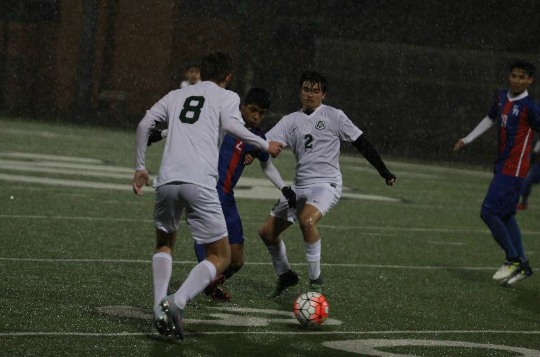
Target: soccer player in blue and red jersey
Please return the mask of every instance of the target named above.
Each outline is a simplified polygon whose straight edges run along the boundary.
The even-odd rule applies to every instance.
[[[471,133],[457,142],[453,150],[458,150],[471,142],[486,131],[495,123],[498,128],[498,155],[494,167],[494,175],[481,208],[481,217],[489,228],[496,241],[505,252],[506,260],[500,269],[494,274],[493,279],[497,281],[502,285],[512,285],[529,276],[533,273],[524,252],[521,233],[515,217],[517,205],[524,186],[524,180],[529,169],[529,159],[532,146],[533,131],[540,131],[540,108],[528,94],[527,88],[533,81],[534,67],[530,62],[516,61],[510,65],[509,81],[510,89],[497,91],[492,106],[487,115]]]
[[[241,269],[244,264],[243,251],[243,245],[244,241],[242,223],[237,208],[233,190],[241,176],[246,164],[250,164],[253,158],[258,158],[263,171],[276,187],[290,196],[295,194],[290,188],[286,187],[279,173],[271,161],[267,153],[258,151],[227,133],[224,138],[220,149],[218,169],[219,175],[217,189],[226,221],[231,249],[231,264],[224,272],[219,280],[205,289],[206,294],[217,300],[230,301],[230,295],[218,286]],[[269,94],[264,88],[253,88],[246,94],[240,109],[247,128],[257,135],[265,139],[265,135],[259,127],[271,103]],[[205,259],[205,251],[202,245],[195,243],[195,252],[199,262]],[[291,202],[295,202],[294,198]]]

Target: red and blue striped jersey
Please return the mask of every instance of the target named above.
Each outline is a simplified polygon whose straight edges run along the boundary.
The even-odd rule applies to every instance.
[[[244,161],[245,156],[248,152],[254,157],[263,162],[267,162],[269,159],[269,154],[266,152],[262,152],[239,140],[228,134],[226,134],[223,140],[220,150],[218,167],[219,177],[217,185],[217,190],[219,194],[234,195],[233,189],[236,185],[241,176],[245,166]],[[250,129],[254,134],[258,135],[264,139],[266,139],[264,133],[261,129],[258,128],[254,129]]]
[[[530,164],[529,158],[532,147],[532,142],[533,130],[539,131],[540,127],[540,107],[533,100],[526,91],[517,97],[510,99],[508,95],[508,90],[498,90],[495,95],[495,98],[492,106],[487,115],[496,122],[498,127],[498,156],[495,162],[494,173],[502,173],[506,175],[524,178],[527,174]]]

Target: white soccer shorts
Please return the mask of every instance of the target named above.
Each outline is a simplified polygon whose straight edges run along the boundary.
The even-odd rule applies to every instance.
[[[311,187],[300,187],[292,186],[292,188],[296,194],[297,202],[297,210],[289,208],[287,199],[283,196],[281,196],[278,202],[271,210],[270,215],[291,222],[295,222],[306,204],[314,206],[321,212],[323,216],[330,211],[331,208],[336,205],[340,198],[342,190],[341,186],[334,184],[326,184],[324,183],[319,186]]]
[[[202,187],[194,184],[181,182],[177,182],[159,186],[156,190],[154,213],[154,220],[157,228],[166,232],[171,233],[177,231],[179,226],[179,221],[184,208],[186,209],[186,223],[194,238],[197,243],[202,244],[212,243],[221,239],[228,235],[226,225],[217,191]]]

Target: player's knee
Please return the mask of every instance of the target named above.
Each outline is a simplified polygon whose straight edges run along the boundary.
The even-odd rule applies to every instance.
[[[307,217],[302,217],[300,218],[299,223],[300,227],[303,232],[308,232],[316,228],[316,223],[313,217],[309,216]]]
[[[268,229],[266,225],[259,229],[259,235],[260,237],[265,243],[273,241],[272,240],[272,232]]]

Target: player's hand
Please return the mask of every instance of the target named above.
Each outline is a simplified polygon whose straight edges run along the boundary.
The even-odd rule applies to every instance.
[[[267,151],[273,158],[275,158],[280,154],[283,147],[283,145],[282,143],[270,141],[269,144]]]
[[[149,186],[150,184],[150,180],[149,176],[148,171],[144,170],[140,171],[136,171],[134,176],[133,189],[134,193],[139,196],[143,196],[142,189],[143,185]]]
[[[389,186],[394,186],[396,180],[396,176],[391,173],[388,173],[387,177],[385,177],[386,184]]]
[[[296,194],[293,189],[289,186],[286,186],[281,190],[283,195],[288,201],[289,208],[296,208],[297,206],[296,198]]]
[[[462,148],[466,145],[464,141],[461,139],[459,140],[458,140],[456,144],[454,146],[453,150],[456,151]]]
[[[152,129],[151,130],[150,135],[148,139],[147,146],[151,146],[152,143],[158,142],[162,140],[163,138],[162,134],[162,130],[159,130],[154,128]]]
[[[254,158],[251,154],[247,153],[244,158],[244,165],[251,165],[253,163],[254,159]]]

